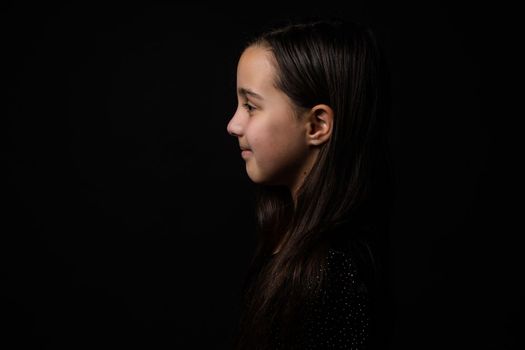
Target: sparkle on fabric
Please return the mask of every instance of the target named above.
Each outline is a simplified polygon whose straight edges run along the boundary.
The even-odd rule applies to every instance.
[[[349,253],[333,249],[329,249],[326,261],[327,282],[320,291],[315,299],[306,304],[307,311],[305,319],[305,330],[304,339],[297,339],[302,349],[366,349],[369,330],[369,303],[367,291],[363,283],[358,277],[359,275]]]

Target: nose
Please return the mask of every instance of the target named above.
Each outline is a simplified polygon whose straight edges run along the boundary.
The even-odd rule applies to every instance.
[[[243,130],[242,126],[240,122],[240,118],[238,118],[238,113],[236,112],[230,120],[227,126],[227,131],[231,136],[238,137],[242,135],[242,130]]]

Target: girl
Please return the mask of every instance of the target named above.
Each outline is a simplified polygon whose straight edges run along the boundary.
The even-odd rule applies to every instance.
[[[382,238],[386,231],[388,177],[386,137],[387,111],[384,63],[371,30],[355,23],[338,20],[312,20],[269,30],[249,42],[239,59],[237,69],[237,85],[238,107],[227,127],[228,132],[238,140],[248,176],[257,185],[258,244],[246,279],[243,310],[236,342],[236,349],[362,349],[382,346],[384,322],[384,271]]]

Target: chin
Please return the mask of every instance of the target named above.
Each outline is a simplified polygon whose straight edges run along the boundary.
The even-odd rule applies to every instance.
[[[258,184],[266,184],[266,180],[265,182],[264,179],[259,178],[259,177],[248,174],[248,176],[253,183]]]
[[[246,172],[251,181],[257,184],[260,184],[264,183],[264,178],[259,172],[255,171],[253,171],[253,165],[251,168],[247,163],[246,168]]]
[[[275,176],[278,174],[264,174],[257,170],[247,166],[246,169],[247,174],[251,181],[256,184],[268,186],[288,186],[289,182],[284,180],[282,176]]]
[[[282,181],[279,181],[275,179],[260,177],[262,176],[256,176],[248,174],[249,177],[252,182],[259,185],[270,186],[287,186],[287,184]]]
[[[248,171],[247,174],[251,181],[257,184],[267,184],[268,181],[265,178],[258,174],[254,174],[254,173]]]

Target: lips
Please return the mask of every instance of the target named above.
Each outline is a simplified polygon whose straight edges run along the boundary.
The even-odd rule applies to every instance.
[[[252,153],[251,149],[250,149],[246,147],[242,146],[240,147],[241,149],[241,156],[244,158],[248,158]]]

